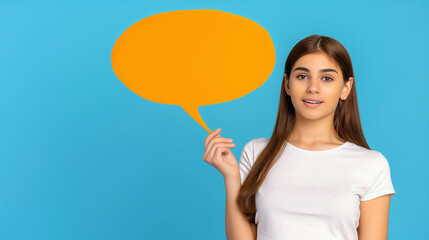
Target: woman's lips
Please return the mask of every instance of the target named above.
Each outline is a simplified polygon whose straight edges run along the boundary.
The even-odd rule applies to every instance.
[[[323,103],[323,102],[315,104],[306,102],[303,100],[304,104],[308,107],[313,108],[317,107]]]

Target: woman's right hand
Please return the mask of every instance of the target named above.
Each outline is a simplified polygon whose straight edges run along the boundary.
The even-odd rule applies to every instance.
[[[209,133],[205,140],[205,151],[203,157],[203,161],[207,162],[213,166],[222,174],[224,178],[236,177],[239,176],[239,167],[236,159],[230,149],[236,146],[232,143],[233,139],[224,138],[220,136],[220,128]]]

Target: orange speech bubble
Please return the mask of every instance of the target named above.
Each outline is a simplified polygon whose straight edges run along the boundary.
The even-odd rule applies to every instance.
[[[205,9],[201,10],[184,10],[159,13],[142,19],[125,30],[115,43],[112,50],[111,57],[113,70],[117,77],[132,91],[143,98],[158,103],[179,105],[196,121],[210,133],[211,132],[199,114],[198,107],[203,105],[216,104],[237,99],[251,92],[259,87],[268,79],[275,65],[275,52],[274,45],[267,31],[257,23],[241,16],[218,10]]]

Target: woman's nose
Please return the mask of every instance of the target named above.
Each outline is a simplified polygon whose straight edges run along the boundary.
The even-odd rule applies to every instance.
[[[309,82],[308,80],[307,92],[318,93],[320,90],[320,83],[316,80],[310,80]]]

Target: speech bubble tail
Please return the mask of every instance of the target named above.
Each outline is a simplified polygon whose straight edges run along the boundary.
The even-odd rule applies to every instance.
[[[180,106],[183,110],[189,114],[194,120],[210,133],[211,133],[211,131],[207,126],[204,121],[201,117],[198,110],[198,106]]]

